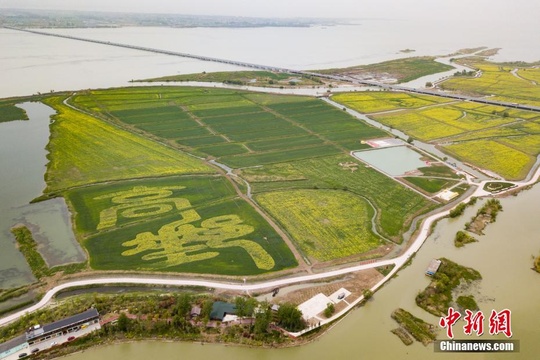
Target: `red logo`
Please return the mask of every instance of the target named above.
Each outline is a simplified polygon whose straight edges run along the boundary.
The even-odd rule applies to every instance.
[[[492,335],[503,334],[508,338],[512,337],[511,324],[511,310],[505,309],[498,312],[492,309],[489,319],[489,334]],[[475,335],[480,336],[484,333],[484,315],[481,310],[475,313],[469,310],[465,310],[465,315],[463,319],[466,323],[463,327],[465,335],[477,334]],[[442,328],[446,328],[447,337],[453,340],[454,336],[452,328],[461,317],[461,314],[450,307],[446,316],[440,317],[439,324]]]

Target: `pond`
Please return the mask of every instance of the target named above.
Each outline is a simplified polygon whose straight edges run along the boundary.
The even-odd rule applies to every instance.
[[[371,150],[353,152],[353,156],[365,162],[383,172],[389,175],[394,176],[404,175],[405,173],[416,170],[417,168],[427,166],[426,161],[420,159],[426,156],[417,152],[406,146],[397,146]]]

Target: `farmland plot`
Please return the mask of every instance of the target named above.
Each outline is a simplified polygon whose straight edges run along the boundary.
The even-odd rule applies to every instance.
[[[367,201],[359,197],[342,191],[324,190],[293,190],[264,193],[259,195],[255,198],[291,235],[296,243],[306,255],[320,261],[327,261],[367,252],[381,245],[381,241],[371,230],[371,219],[374,215],[374,211]]]

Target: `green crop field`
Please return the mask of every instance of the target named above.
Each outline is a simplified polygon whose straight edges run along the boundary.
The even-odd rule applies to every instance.
[[[168,144],[198,155],[211,156],[231,167],[243,167],[333,154],[365,148],[362,140],[386,136],[384,132],[358,121],[345,112],[319,100],[307,97],[260,94],[220,89],[180,88],[159,87],[159,88],[133,88],[133,99],[129,99],[129,93],[118,89],[91,91],[74,97],[73,103],[95,112],[99,111],[105,116],[111,116],[129,129],[140,131],[160,138]],[[144,107],[140,107],[137,101],[144,101]],[[124,103],[118,101],[116,97],[123,99]]]
[[[424,191],[431,194],[435,194],[448,187],[455,184],[457,182],[451,180],[443,179],[432,178],[412,177],[404,177],[403,179]]]
[[[381,245],[381,241],[371,230],[371,221],[374,211],[367,201],[357,196],[338,190],[292,190],[263,193],[256,196],[256,200],[287,230],[304,254],[319,261],[328,261],[366,252]]]
[[[455,173],[452,169],[447,166],[443,165],[436,164],[432,164],[432,166],[422,167],[418,168],[419,171],[421,171],[423,176],[432,177],[438,177],[453,178],[458,179],[461,177]]]
[[[415,217],[437,207],[437,203],[429,200],[399,183],[356,161],[347,153],[351,150],[369,147],[362,141],[389,136],[385,132],[359,121],[346,112],[318,99],[308,97],[250,93],[244,91],[209,88],[144,87],[140,88],[87,91],[76,95],[71,100],[73,104],[141,136],[147,136],[183,151],[212,158],[234,169],[242,177],[251,183],[253,193],[261,202],[263,208],[281,222],[308,256],[324,261],[363,253],[381,245],[381,240],[371,230],[371,216],[376,213],[375,224],[377,232],[398,243]],[[227,219],[240,228],[245,225],[250,227],[248,240],[255,244],[244,243],[243,260],[232,256],[234,245],[226,249],[221,241],[210,244],[193,243],[196,249],[212,248],[211,252],[197,251],[172,256],[166,250],[143,247],[161,244],[159,236],[170,234],[176,226],[169,212],[176,204],[157,204],[147,209],[127,210],[117,217],[115,226],[109,227],[110,219],[102,224],[100,214],[111,199],[106,193],[123,193],[131,183],[105,184],[85,189],[75,189],[68,195],[77,212],[76,223],[85,245],[91,254],[91,265],[97,269],[129,269],[204,272],[210,271],[212,261],[219,265],[213,272],[223,274],[255,274],[287,268],[295,264],[294,258],[283,250],[285,243],[277,242],[276,235],[265,230],[258,215],[233,193],[203,196],[200,205],[196,194],[184,189],[176,189],[166,179],[143,180],[160,186],[173,197],[181,197],[190,203],[200,218],[189,220],[193,226],[210,228],[211,223],[205,221],[220,216],[240,216],[244,223],[236,218]],[[317,188],[322,190],[318,193],[325,199],[332,193],[349,207],[341,207],[331,198],[328,209],[336,212],[324,218],[333,223],[312,221],[311,231],[322,239],[323,234],[328,234],[327,244],[317,243],[310,254],[300,235],[303,231],[299,225],[287,227],[275,209],[283,203],[280,194],[303,195],[315,217],[315,200],[304,194]],[[203,177],[190,177],[187,189],[207,189],[218,180]],[[339,235],[347,233],[347,240],[339,251],[329,252],[325,247],[337,246]],[[354,223],[344,212],[351,208],[364,215]],[[419,96],[399,103],[416,101],[421,105],[438,103]],[[106,252],[103,245],[111,242],[113,251]],[[193,262],[187,265],[185,258],[193,255]],[[349,162],[353,164],[354,169],[341,165]],[[224,265],[228,261],[234,264],[227,270]],[[144,238],[150,243],[141,245]],[[264,245],[264,241],[271,241],[271,245]],[[352,234],[362,234],[360,239]],[[136,199],[144,195],[132,195]],[[122,196],[112,198],[120,201]]]
[[[379,232],[385,236],[397,242],[401,241],[401,234],[408,229],[413,217],[435,208],[437,204],[428,200],[422,196],[374,170],[366,167],[348,155],[335,155],[311,159],[289,162],[284,166],[283,164],[267,165],[261,167],[242,169],[242,175],[252,182],[252,190],[254,194],[295,189],[317,189],[344,190],[364,197],[370,200],[377,210],[376,225]],[[346,163],[357,165],[353,168],[342,166]]]
[[[67,196],[75,211],[75,223],[79,234],[84,238],[83,243],[88,250],[92,268],[106,270],[147,270],[222,274],[227,275],[250,275],[279,270],[297,265],[296,260],[284,242],[254,209],[238,197],[229,182],[222,177],[171,177],[105,184],[71,190]]]
[[[55,121],[51,129],[51,139],[48,146],[50,157],[46,178],[47,182],[47,192],[52,192],[79,185],[120,179],[177,174],[214,173],[214,170],[199,160],[164,146],[110,125],[93,117],[72,109],[62,104],[62,98],[58,97],[46,99],[47,104],[53,107],[59,113],[54,116]]]

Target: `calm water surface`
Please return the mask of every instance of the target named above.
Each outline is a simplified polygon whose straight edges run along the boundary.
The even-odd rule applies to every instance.
[[[47,31],[69,35],[241,61],[299,69],[318,69],[349,66],[372,63],[398,58],[425,55],[435,56],[449,54],[461,48],[483,46],[503,48],[495,60],[511,60],[534,61],[540,60],[540,47],[531,45],[532,37],[523,34],[538,34],[538,25],[534,14],[524,14],[519,18],[506,18],[503,27],[499,21],[480,17],[477,21],[457,23],[455,18],[426,18],[421,21],[413,20],[368,19],[359,21],[354,25],[302,28],[216,28],[176,28],[52,29]],[[0,29],[0,49],[9,49],[0,53],[0,97],[31,94],[53,90],[74,90],[101,87],[126,86],[130,80],[176,74],[232,70],[240,70],[233,66],[155,54],[102,45]],[[413,53],[405,54],[399,51],[407,48],[417,50]]]
[[[39,249],[50,266],[85,260],[84,254],[74,237],[71,227],[70,218],[63,199],[56,199],[30,205],[29,202],[40,195],[45,187],[44,177],[47,160],[45,147],[48,143],[50,116],[54,113],[53,109],[40,103],[26,103],[18,105],[25,109],[30,120],[0,123],[0,185],[0,238],[0,288],[15,287],[35,281],[23,256],[15,247],[15,241],[10,231],[15,224],[24,224],[33,230],[35,237],[39,242]]]
[[[395,146],[386,148],[354,152],[353,155],[383,172],[393,176],[401,175],[427,165],[426,162],[421,160],[422,155],[406,146]]]

